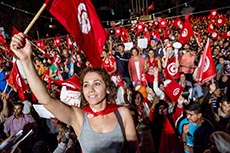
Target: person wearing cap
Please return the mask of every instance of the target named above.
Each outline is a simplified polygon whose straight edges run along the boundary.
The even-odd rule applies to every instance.
[[[150,38],[150,47],[149,51],[150,49],[154,50],[154,54],[157,58],[158,57],[162,58],[164,56],[164,52],[163,49],[158,47],[159,40],[156,38]]]
[[[36,123],[35,119],[31,116],[33,115],[27,115],[23,113],[23,109],[24,105],[23,102],[19,101],[13,103],[13,115],[7,118],[4,124],[4,133],[5,133],[7,137],[15,135],[15,134],[21,130],[23,130],[24,126],[30,123]]]

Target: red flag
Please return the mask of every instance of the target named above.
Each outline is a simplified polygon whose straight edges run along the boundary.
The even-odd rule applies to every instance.
[[[8,79],[8,83],[15,86],[17,90],[18,94],[18,97],[22,100],[24,100],[28,98],[26,94],[26,91],[29,90],[29,86],[26,84],[24,80],[21,76],[18,70],[16,62],[13,65],[13,67],[10,74]]]
[[[128,42],[129,40],[129,35],[126,29],[127,28],[122,27],[124,28],[121,28],[121,36],[122,42]]]
[[[221,26],[225,24],[226,24],[226,18],[223,16],[219,16],[216,21],[215,24],[217,26]]]
[[[214,31],[211,35],[212,40],[214,40],[218,39],[218,33]]]
[[[121,35],[121,28],[122,27],[118,26],[114,28],[115,32],[115,34],[117,37]]]
[[[54,42],[56,47],[59,47],[61,43],[61,41],[60,36],[56,36]]]
[[[186,42],[190,39],[189,38],[193,36],[194,32],[190,23],[188,22],[190,21],[185,21],[183,28],[178,40],[180,42],[183,44],[188,43]]]
[[[208,33],[213,33],[214,32],[214,28],[213,24],[209,24],[207,30]]]
[[[169,58],[167,64],[164,70],[164,75],[166,79],[178,79],[180,75],[180,73],[179,69],[176,65],[176,57],[174,57],[170,59]]]
[[[211,18],[215,18],[217,15],[217,9],[212,9],[214,10],[210,10],[210,16]]]
[[[153,0],[151,4],[146,10],[146,13],[147,15],[152,11],[155,9],[155,5]]]
[[[164,91],[169,98],[174,102],[177,102],[179,97],[181,94],[183,90],[183,87],[178,83],[174,80],[166,80],[170,82],[169,83],[165,85]]]
[[[226,31],[228,32],[223,32],[221,38],[223,39],[230,38],[230,31]]]
[[[164,32],[164,39],[169,38],[170,32],[170,28],[166,28],[166,30]]]
[[[189,21],[189,18],[191,14],[186,14],[184,18],[185,18],[185,21]]]
[[[72,77],[66,80],[53,80],[52,78],[52,81],[56,84],[60,86],[66,86],[68,90],[80,91],[81,87],[80,83],[80,79],[75,75],[72,76]]]
[[[14,36],[14,35],[19,33],[19,30],[13,26],[12,31],[12,36]]]
[[[159,28],[165,28],[167,24],[167,19],[164,18],[160,20]]]
[[[46,48],[46,47],[45,43],[43,39],[39,39],[41,40],[36,40],[36,43],[37,47],[38,47],[44,51]]]
[[[1,44],[5,44],[6,42],[5,38],[0,32],[0,42]]]
[[[202,84],[207,81],[210,80],[216,76],[216,71],[214,63],[212,57],[212,53],[210,45],[209,39],[208,37],[207,43],[204,49],[204,51],[201,57],[197,70],[196,81],[200,84]]]
[[[80,49],[84,51],[85,54],[87,59],[91,64],[93,66],[101,67],[101,61],[100,56],[103,49],[103,47],[107,38],[107,33],[102,26],[94,8],[94,7],[90,1],[91,0],[53,0],[53,1],[48,8],[50,13],[67,29],[73,37],[76,42],[79,46]]]
[[[183,24],[180,18],[178,17],[177,17],[173,24],[174,26],[180,29],[184,28],[183,27]]]

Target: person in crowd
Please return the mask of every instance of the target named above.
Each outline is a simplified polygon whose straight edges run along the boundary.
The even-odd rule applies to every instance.
[[[229,133],[227,133],[223,131],[217,131],[213,132],[210,136],[210,139],[209,148],[204,151],[204,153],[229,153],[230,151],[230,137]]]
[[[223,66],[225,59],[225,58],[226,57],[222,56],[218,58],[218,63],[216,65],[216,79],[219,80],[223,72]]]
[[[85,57],[83,53],[79,52],[78,52],[76,56],[77,57],[77,61],[75,61],[74,68],[74,72],[79,78],[81,73],[87,66],[87,62]]]
[[[227,100],[224,96],[220,101],[219,104],[219,108],[218,106],[217,112],[215,112],[218,116],[218,120],[217,118],[219,125],[220,125],[222,130],[228,132],[230,132],[230,102],[228,101]]]
[[[133,56],[129,59],[128,64],[129,75],[131,80],[133,84],[134,87],[135,85],[138,81],[141,81],[143,76],[145,72],[145,62],[144,58],[142,58],[139,54],[139,49],[135,47],[134,47],[130,50],[132,55]]]
[[[184,88],[182,94],[182,95],[185,99],[185,100],[189,102],[191,99],[192,101],[192,96],[193,88],[192,83],[190,81],[186,80],[186,75],[182,72],[180,73],[179,84]]]
[[[30,43],[23,33],[18,33],[12,37],[12,40],[10,45],[12,50],[21,61],[30,86],[38,101],[42,104],[58,119],[68,125],[72,126],[78,138],[83,152],[121,152],[124,146],[125,139],[126,141],[126,147],[129,152],[138,152],[138,148],[137,137],[133,120],[128,108],[124,107],[119,107],[108,103],[116,95],[115,91],[116,87],[112,82],[107,72],[100,68],[88,68],[81,74],[82,96],[82,104],[89,104],[83,109],[66,105],[57,99],[50,96],[43,83],[38,76],[32,63],[31,56],[32,51]],[[121,126],[119,126],[114,110],[119,112],[121,119],[119,123],[124,125],[124,135],[123,135]]]
[[[49,76],[51,79],[58,80],[62,80],[64,79],[62,74],[63,72],[63,67],[60,65],[61,61],[61,57],[57,54],[55,54],[53,58],[53,63],[49,68]]]
[[[64,67],[65,71],[67,74],[68,78],[72,77],[74,74],[74,66],[77,59],[76,55],[72,55],[69,60],[64,62]]]
[[[214,126],[208,119],[204,118],[202,108],[200,104],[196,102],[194,102],[189,104],[187,109],[186,110],[186,118],[182,120],[181,121],[178,125],[179,125],[179,133],[181,134],[182,140],[184,143],[184,151],[187,153],[203,153],[204,150],[207,149],[209,142],[209,136],[210,136],[213,131],[214,133],[215,128]]]
[[[30,123],[34,125],[34,127],[36,126],[36,122],[34,118],[30,115],[27,115],[23,114],[23,108],[24,104],[20,101],[13,103],[13,108],[14,114],[9,117],[8,117],[4,123],[4,131],[7,137],[13,136],[18,132],[21,130],[23,130],[24,126],[25,126]]]
[[[116,60],[117,68],[117,75],[120,75],[123,81],[124,80],[127,84],[127,85],[131,87],[132,88],[133,86],[129,75],[128,64],[130,57],[131,59],[131,54],[127,52],[125,52],[125,48],[124,44],[120,44],[117,46],[117,50],[114,55],[114,56]]]
[[[192,82],[193,80],[192,75],[196,67],[195,65],[196,53],[196,49],[191,47],[187,50],[186,49],[186,53],[181,56],[180,65],[181,69],[180,67],[180,71],[184,73],[185,74],[188,81]]]
[[[153,68],[156,67],[157,67],[159,72],[161,72],[161,63],[160,58],[159,58],[154,55],[154,51],[153,49],[149,49],[148,53],[148,57],[145,61],[145,66],[146,74],[145,72],[147,83],[148,81],[148,86],[152,88],[153,88],[154,77],[153,72]],[[158,81],[161,81],[160,74],[158,76]]]
[[[0,113],[0,124],[4,123],[6,119],[7,119],[9,114],[8,99],[10,98],[9,95],[9,94],[2,92],[4,93],[0,93],[1,99],[1,103],[2,109]]]
[[[2,65],[1,64],[0,62],[0,92],[9,92],[9,90],[10,90],[6,81],[6,74],[5,70],[4,70]]]
[[[103,51],[103,55],[101,67],[105,69],[111,77],[111,78],[115,83],[116,81],[116,75],[117,67],[115,58],[113,57],[111,51]]]

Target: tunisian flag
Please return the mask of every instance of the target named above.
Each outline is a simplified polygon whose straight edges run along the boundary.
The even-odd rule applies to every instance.
[[[29,87],[21,76],[18,70],[16,62],[13,65],[13,67],[10,74],[8,79],[8,83],[15,86],[17,90],[18,94],[18,97],[22,100],[24,100],[28,98],[27,95],[26,91],[30,90],[29,89]]]
[[[194,32],[191,25],[189,21],[185,21],[183,28],[178,40],[180,42],[183,44],[188,43],[186,42],[190,39],[189,38],[193,36]]]
[[[209,38],[208,37],[207,43],[204,49],[204,51],[200,59],[199,66],[198,64],[197,70],[196,81],[200,84],[202,84],[209,80],[210,80],[216,76],[216,71],[214,63],[212,57],[212,52],[211,50]]]
[[[97,67],[101,66],[101,62],[100,55],[103,49],[104,44],[107,38],[107,34],[108,34],[102,26],[94,8],[94,7],[90,1],[91,0],[52,0],[50,2],[48,1],[44,3],[48,4],[48,10],[67,30],[71,34],[81,50],[83,50],[85,54],[87,59],[91,64],[93,66]]]
[[[167,82],[164,89],[165,94],[174,102],[177,102],[179,97],[180,97],[181,94],[184,88],[178,83],[174,80],[168,80],[164,81]]]
[[[180,60],[175,58],[178,58],[178,55],[177,57],[175,56],[169,59],[168,60],[166,67],[164,69],[164,75],[166,79],[178,79],[180,75],[180,73],[179,69],[176,65],[176,60]]]

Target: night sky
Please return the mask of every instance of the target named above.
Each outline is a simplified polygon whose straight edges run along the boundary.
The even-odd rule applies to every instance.
[[[16,10],[12,8],[0,4],[0,14],[1,18],[0,23],[0,27],[4,27],[6,33],[12,34],[11,33],[13,25],[20,31],[24,31],[34,16],[28,13],[29,12],[36,14],[40,7],[42,6],[43,0],[3,0],[1,1],[14,7],[22,10],[22,12]],[[131,0],[92,0],[92,4],[93,3],[97,11],[98,15],[101,20],[103,25],[107,26],[108,22],[113,20],[117,21],[122,19],[129,20],[130,16],[129,10],[131,7]],[[195,11],[199,11],[228,6],[230,5],[230,0],[192,0],[194,1],[188,0],[154,0],[155,4],[155,10],[151,13],[155,13],[166,9],[175,7],[175,2],[178,1],[179,4],[182,4],[186,2],[190,2],[189,5],[195,8]],[[65,29],[55,20],[51,20],[52,17],[46,9],[41,15],[45,17],[40,17],[36,22],[33,27],[29,32],[29,35],[37,40],[37,37],[45,37],[46,33],[49,33],[50,36],[58,34],[66,34]],[[172,13],[165,12],[164,15],[169,16],[177,15],[174,9],[170,12]],[[49,27],[50,23],[57,27],[50,29]],[[152,0],[148,0],[148,4],[151,4]],[[180,6],[179,10],[183,9]],[[136,0],[132,0],[135,2]]]

